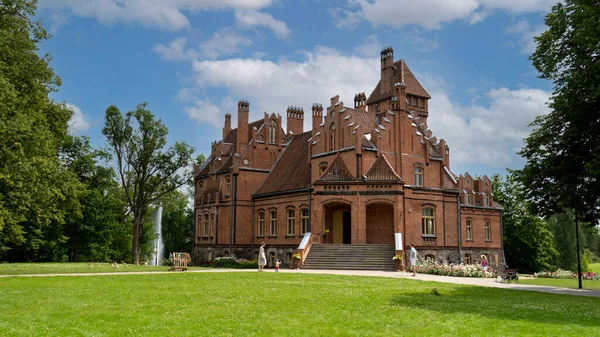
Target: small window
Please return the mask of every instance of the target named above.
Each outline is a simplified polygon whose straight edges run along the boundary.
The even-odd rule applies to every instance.
[[[270,236],[276,236],[277,234],[277,211],[271,211],[270,214]]]
[[[275,122],[273,121],[271,121],[269,128],[269,142],[271,143],[275,143],[277,138],[276,139],[277,133],[277,126]]]
[[[323,175],[323,172],[324,174],[327,168],[327,166],[325,165],[321,165],[319,169],[320,176],[321,175]]]
[[[435,235],[435,210],[432,208],[424,208],[422,211],[422,231],[423,235],[431,236]]]
[[[486,195],[484,195],[483,198],[483,206],[487,207],[488,205],[489,207],[489,197]]]
[[[258,215],[258,236],[264,236],[265,220],[265,213],[263,212],[259,212]]]
[[[469,191],[465,191],[464,194],[464,201],[466,205],[470,205],[471,203],[471,195]]]
[[[466,239],[469,240],[473,240],[472,235],[472,220],[466,220]]]
[[[309,217],[309,213],[307,208],[305,208],[301,210],[301,230],[300,234],[302,234],[302,235],[308,232],[310,232]]]
[[[229,177],[227,177],[225,181],[225,196],[230,196],[231,192],[231,178]]]
[[[491,241],[491,226],[489,221],[486,221],[485,224],[485,240],[487,241]]]
[[[295,225],[295,211],[292,209],[291,209],[287,211],[287,235],[294,235],[295,233],[295,229],[294,231]]]
[[[216,215],[212,214],[210,216],[210,223],[209,236],[213,236],[215,232],[215,216]]]
[[[205,214],[204,217],[204,221],[203,236],[208,236],[209,234],[209,214]]]
[[[426,262],[433,262],[431,263],[435,262],[435,256],[432,254],[426,254],[424,257]]]
[[[414,185],[417,186],[423,186],[423,169],[419,167],[415,167],[417,168],[414,168]]]
[[[470,253],[465,253],[464,255],[463,264],[469,265],[472,264],[472,257]]]

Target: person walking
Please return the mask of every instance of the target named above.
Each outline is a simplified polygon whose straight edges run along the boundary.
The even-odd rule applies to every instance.
[[[486,278],[487,276],[488,263],[486,255],[481,255],[481,264],[483,276],[483,278]]]
[[[260,248],[259,248],[258,267],[259,267],[258,271],[261,272],[262,272],[267,262],[264,248],[265,246],[265,242],[262,242]]]
[[[416,271],[417,267],[416,262],[417,264],[417,251],[414,246],[415,245],[411,243],[410,246],[411,246],[409,258],[413,274],[412,275],[412,276],[416,276]]]

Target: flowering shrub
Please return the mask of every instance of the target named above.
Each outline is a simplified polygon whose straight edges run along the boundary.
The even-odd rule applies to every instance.
[[[402,255],[395,255],[392,259],[392,260],[397,261],[401,261],[403,259]]]
[[[482,269],[480,265],[474,265],[460,264],[454,265],[440,264],[434,261],[429,260],[419,260],[417,263],[417,273],[418,273],[447,276],[464,277],[483,277],[483,273]],[[494,270],[488,267],[486,275],[489,278],[493,278],[495,274]]]
[[[559,269],[553,272],[546,270],[546,271],[535,273],[533,277],[540,278],[546,278],[567,279],[574,279],[578,278],[578,273],[573,272]],[[600,280],[598,274],[591,272],[582,273],[582,278],[586,280]]]
[[[297,253],[292,255],[292,259],[296,260],[300,260],[301,259],[301,255]]]
[[[226,268],[245,269],[249,269],[258,268],[258,264],[256,260],[250,261],[243,259],[238,259],[234,256],[226,256],[224,257],[218,257],[214,259],[213,267],[218,268]]]

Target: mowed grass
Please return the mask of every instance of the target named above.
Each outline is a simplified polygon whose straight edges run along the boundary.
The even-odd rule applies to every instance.
[[[578,279],[563,279],[541,278],[519,278],[519,284],[526,284],[548,286],[552,287],[571,288],[578,289]],[[594,290],[600,290],[600,280],[582,280],[583,289]]]
[[[595,298],[459,285],[392,278],[264,272],[188,273],[133,275],[135,274],[43,277],[16,277],[0,278],[2,297],[0,304],[0,336],[404,336],[489,336],[596,335],[600,326],[600,298]],[[440,295],[431,294],[434,287]]]
[[[169,266],[156,266],[130,265],[118,264],[118,268],[114,267],[109,263],[94,263],[90,264],[86,262],[84,263],[0,263],[0,275],[33,274],[53,274],[76,273],[91,273],[114,272],[135,272],[158,271],[169,271]],[[201,269],[197,267],[190,267],[190,269]]]

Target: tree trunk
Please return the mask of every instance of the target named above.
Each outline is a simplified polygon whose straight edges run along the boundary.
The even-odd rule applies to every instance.
[[[136,215],[134,217],[133,232],[132,257],[132,263],[136,265],[140,264],[139,263],[139,258],[140,248],[139,250],[140,244],[139,246],[141,228],[142,222],[142,212],[138,211]]]

